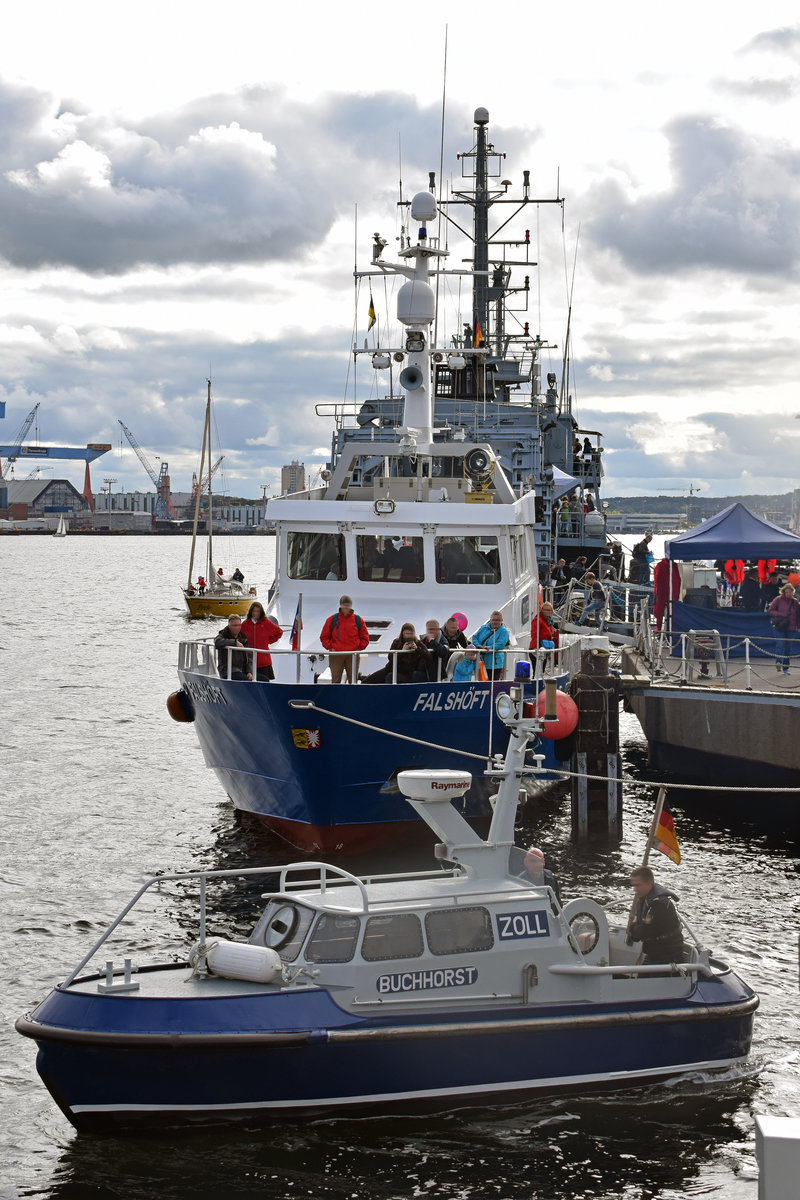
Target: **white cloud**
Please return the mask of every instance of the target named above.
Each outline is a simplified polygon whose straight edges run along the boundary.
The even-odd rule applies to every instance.
[[[357,90],[329,45],[342,28],[342,10],[318,15],[316,45],[306,38],[303,13],[243,2],[236,19],[221,22],[216,6],[142,3],[160,22],[156,45],[144,18],[126,32],[126,56],[96,54],[67,11],[52,9],[46,42],[26,9],[4,31],[5,62],[14,62],[18,81],[0,80],[0,246],[5,292],[0,359],[9,426],[15,428],[38,399],[54,441],[118,440],[117,415],[170,464],[175,487],[198,455],[207,373],[212,375],[225,452],[253,496],[289,459],[327,460],[330,425],[314,408],[343,401],[352,331],[353,213],[358,203],[358,258],[365,266],[372,229],[380,228],[395,247],[399,179],[407,196],[427,184],[427,170],[439,170],[440,80],[425,61],[377,53],[381,0],[370,21],[347,21],[349,53],[359,65]],[[475,79],[485,77],[485,47],[473,33],[480,6],[466,0],[449,38],[448,99],[443,156],[445,180],[458,184],[475,104],[487,104],[504,176],[516,180],[530,167],[533,194],[552,196],[558,176],[567,198],[564,235],[555,209],[530,209],[534,259],[526,318],[556,345],[543,355],[542,370],[560,372],[573,244],[582,224],[571,325],[575,406],[582,424],[605,431],[607,486],[617,491],[677,487],[700,475],[718,495],[745,477],[769,490],[793,471],[781,431],[800,409],[797,383],[796,287],[800,264],[800,135],[795,124],[800,27],[770,20],[768,11],[692,7],[692,37],[672,9],[652,12],[621,2],[615,22],[593,3],[515,14],[520,45],[534,30],[542,45],[570,45],[570,55],[543,56],[529,103],[519,106],[518,74],[510,72],[475,96]],[[89,0],[96,37],[111,36],[111,11]],[[135,457],[128,455],[119,477],[144,483]],[[452,266],[465,252],[451,228]],[[456,284],[445,327],[455,323]],[[359,397],[376,385],[361,374]],[[381,327],[392,298],[380,297]],[[433,22],[430,46],[445,32]]]

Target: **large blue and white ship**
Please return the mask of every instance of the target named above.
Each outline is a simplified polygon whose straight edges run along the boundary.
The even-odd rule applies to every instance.
[[[557,403],[554,387],[542,398],[534,385],[541,341],[527,336],[519,357],[511,356],[511,335],[492,340],[505,293],[515,291],[489,256],[485,216],[491,199],[486,177],[493,151],[486,141],[486,110],[477,110],[476,226],[474,260],[452,268],[436,230],[440,208],[431,189],[414,195],[395,263],[383,259],[387,239],[374,235],[371,267],[361,275],[381,277],[396,287],[398,331],[389,344],[354,350],[402,396],[359,410],[351,427],[337,421],[332,459],[320,486],[269,502],[276,533],[276,572],[267,612],[286,632],[301,625],[295,649],[273,649],[274,683],[246,682],[225,677],[207,640],[181,643],[179,665],[183,710],[194,723],[206,760],[237,807],[256,814],[290,843],[309,852],[346,852],[393,844],[420,826],[396,787],[398,772],[424,764],[456,769],[505,751],[506,734],[494,718],[494,697],[517,679],[529,675],[528,692],[537,693],[548,674],[564,683],[579,665],[581,637],[563,635],[558,654],[546,649],[529,657],[530,627],[541,599],[536,555],[544,528],[551,529],[557,466],[542,453],[549,437],[572,462],[574,421]],[[330,682],[329,660],[318,635],[344,593],[352,597],[370,642],[352,677],[393,661],[389,648],[406,621],[421,635],[428,619],[462,614],[471,636],[498,610],[511,637],[494,678],[460,683],[444,676],[431,682],[369,685]],[[468,335],[437,341],[437,285],[449,276],[466,276],[476,292],[476,320]],[[481,775],[464,798],[464,810],[469,817],[489,817],[491,788]],[[508,397],[527,378],[530,391],[521,407]],[[599,478],[599,452],[584,482]],[[518,423],[516,451],[507,439]],[[556,764],[552,745],[547,746],[548,763]]]
[[[37,1069],[62,1111],[79,1130],[185,1127],[343,1114],[487,1104],[549,1092],[632,1086],[691,1073],[737,1072],[747,1060],[758,998],[727,964],[703,946],[685,921],[670,953],[677,961],[648,961],[641,945],[592,897],[575,897],[563,905],[541,866],[512,843],[528,742],[538,722],[526,713],[519,690],[496,698],[496,720],[510,729],[507,757],[490,769],[499,788],[488,838],[482,841],[456,809],[471,783],[465,771],[402,772],[399,786],[436,838],[434,871],[359,877],[331,864],[303,862],[286,866],[159,877],[146,882],[67,978],[16,1029],[38,1044]],[[246,943],[219,936],[224,919],[209,909],[209,889],[220,882],[230,900],[233,875],[256,876],[266,870],[279,880]],[[154,913],[145,901],[165,892],[170,910],[185,903],[190,886],[199,893],[185,949],[175,944],[174,933],[154,935]],[[157,938],[165,943],[154,963],[132,956],[134,906],[143,902],[147,951]]]

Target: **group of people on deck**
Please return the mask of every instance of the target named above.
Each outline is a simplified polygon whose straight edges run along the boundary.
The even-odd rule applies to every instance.
[[[200,574],[195,585],[190,583],[187,590],[190,596],[196,595],[204,596],[208,585],[204,576]],[[240,569],[236,567],[230,578],[232,582],[239,584],[243,583],[245,578]],[[224,579],[223,569],[219,568],[217,571],[217,579],[218,583],[228,582]]]
[[[397,637],[390,643],[388,661],[374,672],[364,675],[358,672],[359,653],[367,648],[369,637],[365,624],[354,611],[351,596],[345,595],[340,598],[339,611],[327,619],[320,636],[321,644],[329,653],[332,682],[341,682],[342,674],[352,683],[355,677],[363,684],[430,682],[449,677],[457,681],[467,681],[481,674],[481,663],[488,679],[502,678],[505,665],[505,648],[511,638],[498,610],[473,635],[468,641],[455,614],[448,618],[442,627],[436,618],[427,620],[424,634],[419,636],[412,622],[404,622]]]
[[[468,641],[461,627],[462,619],[454,614],[441,627],[437,619],[427,620],[424,635],[418,636],[412,623],[406,621],[390,647],[388,662],[370,675],[358,674],[359,655],[369,646],[369,633],[365,622],[354,610],[352,597],[346,594],[340,598],[338,611],[327,618],[320,634],[320,643],[327,652],[332,683],[341,683],[344,675],[351,684],[356,680],[364,684],[422,682],[448,678],[460,681],[482,678],[495,679],[504,677],[505,651],[511,638],[501,613],[496,610]],[[282,637],[281,627],[267,617],[262,604],[254,601],[244,619],[233,613],[215,638],[218,671],[224,678],[269,682],[275,678],[269,647]]]

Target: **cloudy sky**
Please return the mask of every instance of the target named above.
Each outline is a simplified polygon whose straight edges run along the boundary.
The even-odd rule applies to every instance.
[[[795,4],[768,1],[745,7],[713,0],[656,6],[629,3],[507,4],[495,26],[491,6],[468,1],[409,8],[343,0],[316,16],[316,6],[140,0],[134,9],[81,0],[69,5],[33,0],[6,16],[0,53],[0,399],[7,401],[0,442],[8,442],[38,400],[38,439],[54,444],[113,443],[92,478],[116,477],[115,490],[150,486],[117,423],[122,418],[155,462],[169,461],[174,490],[186,490],[197,465],[207,376],[211,374],[227,491],[252,496],[276,489],[281,464],[295,458],[320,466],[330,439],[330,420],[314,411],[352,397],[351,343],[365,335],[366,302],[354,303],[353,263],[367,267],[374,228],[395,244],[398,178],[409,196],[439,170],[445,35],[447,44],[444,180],[457,179],[456,153],[472,147],[474,108],[489,108],[491,137],[515,186],[530,168],[534,195],[566,197],[564,232],[554,207],[539,212],[541,275],[532,285],[530,321],[556,345],[542,370],[559,369],[571,279],[575,411],[583,427],[604,432],[607,495],[702,489],[705,496],[800,487],[800,404],[797,284],[800,271],[800,27]],[[82,465],[59,464],[55,472],[82,483]],[[366,372],[357,379],[360,400],[375,383]],[[387,304],[375,293],[384,332]]]

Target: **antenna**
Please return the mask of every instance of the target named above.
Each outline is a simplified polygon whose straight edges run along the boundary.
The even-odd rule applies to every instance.
[[[563,358],[560,403],[560,407],[563,412],[564,398],[568,393],[568,381],[569,347],[571,332],[571,317],[578,248],[581,227],[579,223],[576,239],[572,275],[568,289],[568,315],[564,346],[564,354]]]
[[[442,213],[441,209],[442,201],[443,157],[445,129],[446,95],[448,34],[449,27],[446,23],[443,62],[442,99],[442,106],[440,126],[439,192],[438,203],[438,215],[437,238],[440,247],[441,246],[442,224]],[[436,292],[435,319],[433,335],[433,344],[438,346],[439,298],[441,276],[437,271],[436,282]]]

